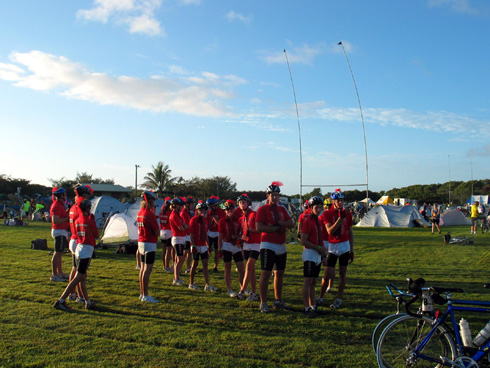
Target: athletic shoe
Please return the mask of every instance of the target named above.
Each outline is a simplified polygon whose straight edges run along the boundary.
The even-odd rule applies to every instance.
[[[135,269],[140,270],[141,268],[139,264],[135,266]]]
[[[84,304],[85,302],[84,298],[82,297],[77,297],[76,301],[77,303],[81,303]]]
[[[318,297],[320,298],[316,298],[315,301],[315,305],[323,305],[324,303],[324,298]]]
[[[236,293],[236,298],[240,300],[245,300],[245,293],[241,291],[237,294]]]
[[[336,298],[332,304],[329,306],[334,309],[338,309],[341,305],[342,304],[342,300],[340,298]]]
[[[196,290],[200,290],[200,287],[196,286],[198,285],[193,284],[189,284],[188,288],[191,289]]]
[[[68,280],[69,279],[69,275],[65,274],[66,273],[62,273],[58,275],[58,277],[64,280]]]
[[[244,296],[249,296],[251,292],[249,289],[245,289],[243,293],[246,295]]]
[[[151,296],[149,295],[145,295],[147,296],[143,296],[141,299],[142,303],[143,302],[158,303],[159,301]]]
[[[247,301],[253,302],[254,301],[259,301],[259,299],[255,293],[251,292],[247,298]]]
[[[327,288],[326,292],[328,293],[332,293],[332,289],[331,288]]]
[[[140,300],[144,297],[143,296],[141,293],[138,298],[140,301],[142,301]]]
[[[190,273],[190,269],[189,268],[185,270],[185,274],[189,274]]]
[[[78,297],[79,296],[75,293],[74,293],[70,295],[68,299],[70,300],[68,301],[76,301]]]
[[[269,312],[269,308],[267,304],[268,303],[261,303],[260,306],[260,312],[264,313],[268,313]]]
[[[214,267],[213,270],[214,273],[218,273],[218,268],[216,267]]]
[[[183,282],[180,278],[176,280],[174,278],[173,282],[173,285],[182,286],[183,286]]]
[[[167,268],[163,268],[164,272],[171,273],[173,272],[173,268],[171,267]]]
[[[73,311],[72,310],[71,308],[67,306],[65,302],[60,302],[58,299],[53,306],[56,309],[67,312]]]
[[[314,308],[309,307],[307,308],[306,308],[304,312],[305,314],[306,315],[311,318],[316,317],[318,315],[316,311],[316,310],[312,309]]]
[[[55,282],[65,282],[66,280],[59,277],[60,276],[54,275],[50,277],[50,281]]]
[[[213,291],[211,292],[217,291],[217,288],[214,287],[210,285],[206,285],[204,288],[204,291]]]
[[[279,300],[275,300],[273,305],[274,305],[275,310],[276,309],[287,309],[287,307],[285,303],[283,301]]]
[[[85,305],[85,309],[88,310],[96,310],[96,307],[95,303],[91,302],[90,303],[86,303]]]
[[[231,289],[230,288],[227,292],[228,296],[231,296],[229,297],[233,298],[237,297],[238,294]]]

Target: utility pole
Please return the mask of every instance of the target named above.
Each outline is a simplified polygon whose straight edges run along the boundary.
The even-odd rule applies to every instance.
[[[449,205],[451,202],[451,183],[450,166],[450,155],[448,155],[448,168],[449,176],[448,191],[448,195]]]
[[[136,201],[137,195],[137,176],[138,168],[141,166],[136,164],[135,167],[135,194],[134,196]]]

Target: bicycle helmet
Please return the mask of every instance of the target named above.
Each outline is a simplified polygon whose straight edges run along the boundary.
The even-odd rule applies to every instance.
[[[323,198],[319,196],[314,196],[310,198],[308,202],[310,208],[311,208],[316,205],[322,205],[323,203]]]
[[[345,195],[340,189],[336,189],[336,191],[331,194],[330,198],[334,200],[337,199],[345,199]]]
[[[235,207],[235,202],[229,199],[224,203],[224,206],[225,210],[233,210]]]
[[[85,211],[90,211],[92,205],[90,200],[84,200],[78,205],[80,209],[80,210]]]
[[[190,204],[195,203],[195,201],[193,197],[187,197],[185,202],[186,204]]]
[[[208,207],[205,202],[200,201],[196,206],[196,210],[207,210],[208,208]]]
[[[182,199],[177,197],[177,198],[172,199],[171,204],[175,206],[182,205],[184,205],[185,204],[183,200]]]
[[[269,194],[274,192],[279,193],[280,193],[280,186],[284,185],[281,182],[277,181],[274,182],[272,182],[266,189],[266,193]]]
[[[141,196],[147,203],[150,200],[156,200],[157,198],[156,194],[154,192],[150,191],[144,191]]]
[[[241,194],[241,195],[237,197],[237,203],[242,200],[248,201],[246,202],[250,205],[252,202],[251,198],[246,194]]]
[[[61,188],[56,187],[52,189],[52,195],[56,197],[58,197],[64,194],[66,194],[66,190],[62,188]]]
[[[93,190],[90,187],[82,185],[78,185],[80,186],[75,187],[75,191],[78,196],[83,196],[84,194],[88,194],[88,195],[92,194]]]
[[[218,204],[220,200],[219,197],[213,196],[211,196],[206,202],[207,205],[210,206],[216,205]]]

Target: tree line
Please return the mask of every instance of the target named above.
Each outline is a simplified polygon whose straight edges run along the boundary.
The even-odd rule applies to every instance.
[[[160,161],[144,176],[141,188],[152,190],[161,198],[179,196],[191,196],[195,198],[208,198],[212,196],[218,196],[223,199],[234,198],[243,193],[247,193],[255,202],[265,199],[264,190],[260,191],[237,190],[237,185],[227,176],[214,176],[207,178],[193,177],[187,180],[180,176],[172,177],[172,171],[168,165]],[[453,181],[440,184],[428,184],[414,185],[377,192],[369,191],[369,198],[376,201],[384,195],[388,195],[393,198],[407,198],[429,203],[447,203],[451,202],[455,205],[464,204],[472,194],[490,195],[490,179],[468,181]],[[14,178],[0,173],[0,194],[5,201],[8,194],[12,195],[17,192],[17,188],[21,187],[21,194],[28,197],[46,196],[51,193],[51,187],[31,183],[30,180]],[[115,184],[114,179],[106,179],[98,178],[86,172],[77,173],[75,179],[48,179],[53,186],[66,188],[70,197],[74,196],[73,188],[79,183]],[[366,192],[362,190],[346,190],[345,193],[348,201],[360,201],[366,198]],[[329,196],[331,192],[322,192],[321,188],[314,188],[311,192],[302,194],[304,199],[317,195],[325,197]],[[294,194],[286,197],[299,199],[300,194]]]

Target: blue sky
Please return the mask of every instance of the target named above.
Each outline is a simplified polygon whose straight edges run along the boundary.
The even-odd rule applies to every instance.
[[[0,115],[3,155],[0,173],[48,185],[48,178],[74,178],[77,172],[87,172],[123,185],[134,185],[135,164],[141,165],[137,175],[141,179],[160,159],[170,166],[174,176],[191,177],[229,176],[240,190],[262,190],[274,180],[282,181],[284,194],[300,193],[298,124],[285,50],[289,61],[297,99],[302,138],[303,185],[332,185],[336,187],[366,183],[365,156],[361,117],[353,81],[339,41],[343,43],[355,77],[363,111],[367,145],[370,189],[376,191],[411,185],[490,178],[490,47],[490,2],[485,0],[273,1],[145,0],[33,1],[21,0],[0,2]],[[324,193],[336,188],[324,187]]]

